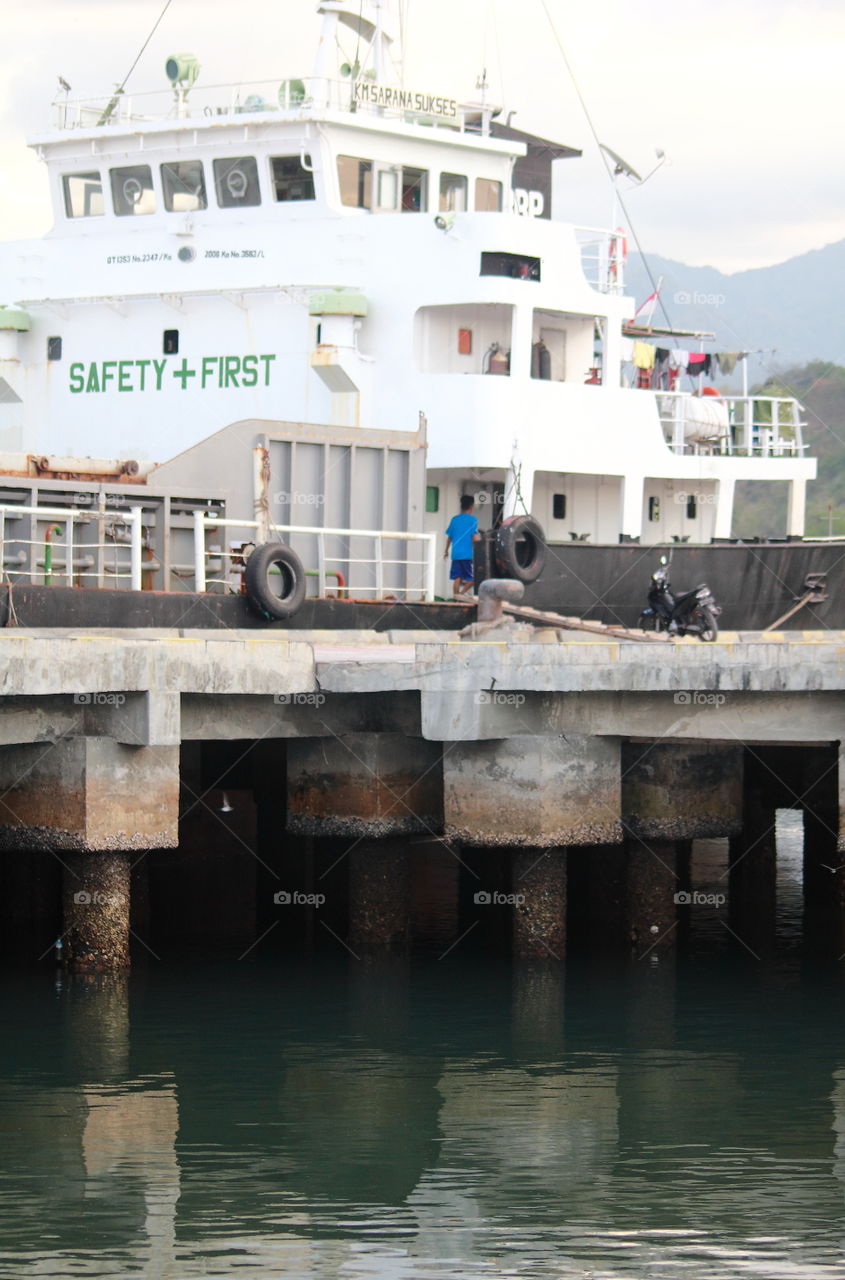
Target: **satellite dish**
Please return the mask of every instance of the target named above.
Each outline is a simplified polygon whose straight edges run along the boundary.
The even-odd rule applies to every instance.
[[[638,183],[642,182],[641,177],[633,167],[619,155],[607,145],[599,143],[600,148],[613,163],[615,176],[624,175],[629,177],[633,180]]]

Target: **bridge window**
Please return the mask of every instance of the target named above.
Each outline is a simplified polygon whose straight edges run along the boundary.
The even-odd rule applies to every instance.
[[[697,502],[696,495],[692,494],[687,496],[686,505],[686,517],[689,519],[695,519],[697,515]]]
[[[562,520],[566,518],[566,495],[562,493],[555,493],[553,496],[553,519]]]
[[[415,168],[403,167],[401,171],[402,179],[402,211],[425,212],[427,208],[427,198],[428,176],[427,171]]]
[[[278,202],[313,200],[315,196],[314,175],[310,168],[311,164],[310,154],[302,157],[298,156],[272,157],[271,164],[274,198]]]
[[[104,214],[104,206],[101,174],[95,171],[63,175],[63,183],[66,214],[68,218],[99,216]]]
[[[475,211],[501,211],[502,205],[503,184],[499,181],[482,178],[476,178],[475,185]]]
[[[339,155],[337,161],[341,200],[342,205],[369,209],[372,205],[372,172],[373,166],[371,161],[349,156]]]
[[[58,361],[62,359],[62,336],[50,336],[47,340],[47,361]]]
[[[235,208],[261,205],[257,165],[254,157],[246,156],[214,160],[213,165],[216,194],[218,206],[222,208]]]
[[[186,160],[161,165],[161,172],[165,210],[172,212],[189,212],[207,208],[207,200],[202,162],[198,160]]]
[[[467,210],[467,204],[468,181],[466,176],[443,172],[440,176],[440,195],[439,208],[441,212],[462,212]]]
[[[534,257],[503,252],[482,252],[481,257],[480,276],[503,276],[519,279],[539,281],[541,277],[541,259]]]
[[[150,214],[155,212],[155,199],[151,169],[147,164],[110,169],[110,176],[114,213],[119,216],[129,216]]]

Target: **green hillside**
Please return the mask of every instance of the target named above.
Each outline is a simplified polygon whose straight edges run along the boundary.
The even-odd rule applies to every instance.
[[[788,369],[751,389],[762,394],[795,396],[804,407],[806,427],[803,441],[809,446],[807,452],[818,459],[818,479],[808,485],[806,532],[808,536],[832,533],[845,536],[845,367],[823,361],[812,361],[804,366]],[[786,528],[786,486],[775,482],[768,484],[742,482],[737,485],[733,533],[735,537],[766,536],[783,536]]]

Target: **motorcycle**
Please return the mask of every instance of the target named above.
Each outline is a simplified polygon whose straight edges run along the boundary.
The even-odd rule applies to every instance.
[[[692,590],[673,596],[668,575],[668,563],[665,556],[660,557],[660,567],[652,574],[648,597],[648,606],[641,614],[638,621],[638,627],[643,630],[665,631],[677,636],[698,635],[699,639],[706,642],[715,641],[718,635],[717,617],[722,613],[708,586],[702,582]]]

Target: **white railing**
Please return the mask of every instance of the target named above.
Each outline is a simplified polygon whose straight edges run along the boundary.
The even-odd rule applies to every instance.
[[[456,105],[454,117],[450,113],[453,100],[433,98],[429,103],[429,95],[409,92],[402,98],[388,99],[389,105],[380,105],[382,99],[376,95],[374,82],[367,78],[354,79],[311,78],[204,85],[195,83],[183,101],[170,88],[129,95],[80,99],[59,94],[52,104],[56,127],[61,130],[132,124],[170,118],[197,120],[247,116],[261,112],[307,112],[329,110],[383,116],[467,129],[467,114],[478,115],[478,109]]]
[[[710,453],[733,456],[764,457],[800,457],[808,446],[803,443],[803,408],[794,398],[782,397],[721,395],[717,396],[696,396],[686,392],[656,391],[655,395],[667,445],[674,452],[682,454]]]
[[[46,585],[52,585],[54,577],[65,579],[65,585],[74,586],[80,578],[96,578],[98,586],[104,586],[106,579],[128,579],[129,589],[140,590],[142,586],[142,560],[143,540],[142,509],[136,506],[125,512],[81,511],[75,508],[58,508],[23,506],[9,504],[0,506],[0,565],[3,579],[9,581],[27,578],[34,583],[40,579]],[[76,535],[79,527],[98,525],[97,541],[77,540]],[[23,536],[9,524],[23,517],[29,517],[29,537]],[[111,527],[114,536],[107,543],[104,539],[106,527]],[[114,552],[112,565],[106,563],[105,552]],[[46,535],[54,533],[62,540],[56,541]]]
[[[622,294],[624,290],[624,276],[626,253],[624,233],[620,230],[614,231],[606,228],[576,227],[575,232],[585,278],[593,288],[603,293]]]
[[[301,544],[306,535],[316,540],[316,545],[304,552],[298,549],[308,575],[317,578],[317,596],[326,597],[329,577],[335,578],[338,595],[381,600],[389,596],[417,596],[422,600],[433,601],[435,592],[436,556],[436,533],[283,525],[274,524],[269,526],[272,534],[294,535]],[[204,592],[214,585],[236,593],[240,588],[241,551],[236,547],[206,546],[207,532],[222,529],[256,532],[260,527],[257,521],[222,518],[197,510],[193,514],[194,526],[194,575],[196,592]],[[354,555],[349,549],[341,555],[329,554],[325,540],[334,538],[365,539],[372,543],[373,556]],[[386,557],[384,543],[416,544],[422,552],[421,558]],[[404,571],[405,585],[385,582],[385,570],[389,565]],[[364,575],[370,581],[363,583],[352,581],[353,571],[358,566],[369,566]],[[209,568],[222,571],[219,576],[210,576]]]

